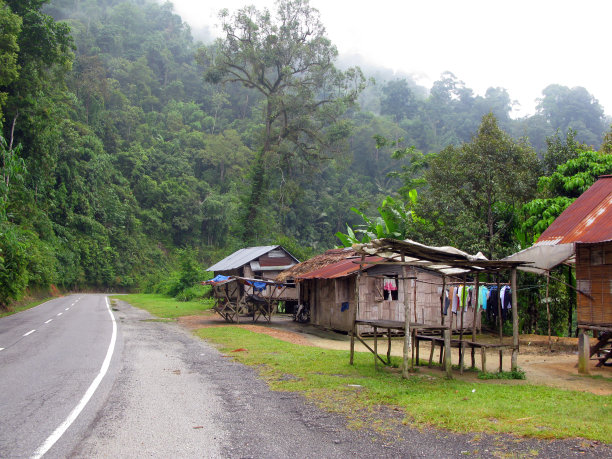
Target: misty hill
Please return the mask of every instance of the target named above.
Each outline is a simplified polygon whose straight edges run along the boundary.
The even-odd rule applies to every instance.
[[[510,118],[512,102],[505,88],[491,88],[481,98],[448,71],[429,89],[419,85],[408,75],[399,75],[362,64],[367,76],[376,78],[361,93],[358,106],[343,113],[342,147],[313,161],[287,149],[282,156],[268,156],[255,164],[262,137],[262,94],[239,83],[215,84],[202,79],[209,66],[204,59],[195,59],[213,44],[196,42],[189,27],[173,12],[171,4],[140,0],[52,0],[39,12],[39,0],[0,0],[3,24],[13,24],[12,34],[18,47],[0,51],[16,56],[15,72],[0,74],[0,92],[7,95],[2,99],[4,154],[16,161],[5,161],[4,174],[12,179],[4,191],[3,233],[0,244],[7,259],[16,266],[5,279],[4,303],[20,296],[26,287],[87,287],[120,289],[153,288],[176,267],[178,255],[188,253],[202,262],[249,244],[282,243],[298,256],[327,248],[339,243],[333,234],[361,221],[351,206],[371,214],[386,196],[395,196],[406,183],[406,172],[415,164],[413,156],[396,154],[397,147],[414,146],[426,156],[472,140],[486,114],[493,113],[500,127],[513,138],[525,137],[541,156],[547,151],[547,136],[564,139],[569,128],[576,130],[575,141],[599,148],[609,120],[586,89],[561,87],[550,82],[535,115],[516,120]],[[265,190],[253,240],[243,240],[243,228],[256,167],[265,168]],[[414,182],[424,190],[422,171],[415,168]],[[337,63],[343,69],[350,65],[348,56]],[[389,139],[390,143],[376,143],[375,136]]]

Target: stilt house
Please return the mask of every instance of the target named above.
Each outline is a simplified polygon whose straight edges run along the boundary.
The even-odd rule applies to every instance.
[[[561,263],[575,263],[577,286],[577,316],[578,326],[581,331],[591,330],[598,338],[598,342],[588,350],[588,337],[581,336],[582,352],[587,353],[581,363],[582,371],[588,371],[586,365],[589,357],[599,354],[600,365],[612,356],[610,345],[612,341],[612,175],[600,176],[592,186],[579,197],[543,232],[534,246],[507,258],[515,260],[535,260],[534,266],[519,268],[525,270],[545,274]]]
[[[237,277],[255,280],[273,280],[280,273],[298,263],[298,259],[280,245],[242,248],[208,268],[207,271],[213,272],[215,276],[219,275],[233,277]],[[229,285],[221,284],[213,290],[215,296],[227,297],[231,300],[254,293],[253,287],[239,282],[233,282]],[[292,301],[297,300],[297,291],[295,287],[282,288],[276,298],[281,300]],[[264,288],[269,289],[274,288],[271,284]],[[223,293],[219,289],[224,289]]]

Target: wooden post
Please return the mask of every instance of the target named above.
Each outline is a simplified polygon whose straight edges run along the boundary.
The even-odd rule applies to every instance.
[[[392,343],[391,338],[391,329],[387,329],[388,344],[387,355],[387,362],[390,366],[391,362],[390,358],[391,356],[391,347]]]
[[[355,283],[354,300],[354,307],[352,321],[351,337],[350,348],[350,365],[353,365],[354,361],[354,354],[355,334],[357,333],[356,326],[356,319],[358,314],[359,302],[359,286],[361,275],[361,270],[362,266],[360,262],[358,274],[357,272]],[[365,255],[362,255],[361,262],[363,262],[365,258]]]
[[[374,355],[375,369],[377,370],[378,363],[377,362],[378,358],[378,354],[377,349],[378,349],[377,344],[377,328],[378,327],[374,326]]]
[[[414,321],[418,323],[417,314],[417,272],[416,268],[413,268],[414,273],[413,288],[413,299],[414,317]]]
[[[402,266],[403,280],[404,303],[405,321],[405,332],[403,352],[402,377],[406,379],[409,377],[409,358],[412,346],[410,324],[410,299],[408,294],[409,290],[408,287],[407,270],[406,265]]]
[[[464,273],[461,295],[460,294],[459,306],[461,310],[460,319],[460,335],[459,358],[459,364],[460,374],[463,375],[464,359],[464,344],[463,340],[464,318],[464,311],[466,306],[467,298],[467,294],[466,287],[467,289],[466,280],[466,276]],[[461,303],[464,298],[465,300],[463,306]]]
[[[511,370],[514,371],[518,370],[519,335],[518,310],[517,273],[517,269],[513,268],[511,272],[511,291],[512,313],[513,341],[513,345],[511,357]]]
[[[482,347],[481,348],[481,371],[484,373],[486,373],[486,347],[484,346]]]
[[[578,348],[579,361],[578,362],[578,372],[582,374],[589,374],[590,347],[589,342],[589,335],[585,333],[585,329],[580,329],[579,335]]]
[[[475,275],[475,287],[474,294],[475,294],[473,322],[472,333],[472,342],[475,342],[476,327],[477,315],[479,308],[479,281],[478,272]],[[472,346],[471,351],[471,364],[472,362],[471,369],[475,368],[475,348],[476,347]]]
[[[443,333],[444,333],[444,366],[447,378],[452,380],[452,373],[451,350],[451,329],[445,329]]]
[[[414,334],[413,338],[414,346],[416,349],[416,357],[414,360],[416,366],[419,366],[420,354],[420,344],[418,339],[416,335],[416,328]]]
[[[503,344],[503,324],[502,319],[501,296],[499,274],[495,277],[497,277],[497,304],[498,316],[499,334],[499,338],[500,344]],[[500,360],[501,358],[501,353],[500,355]]]
[[[547,314],[548,328],[548,344],[549,352],[552,352],[551,337],[551,323],[550,308],[549,301],[550,303],[549,292],[549,286],[550,272],[547,272],[546,277],[546,298],[545,296]]]
[[[435,349],[435,341],[433,340],[432,339],[431,344],[430,353],[428,366],[431,367],[432,367],[433,363],[433,357]]]
[[[444,308],[445,301],[446,295],[446,277],[444,274],[443,279],[442,287],[441,300],[441,305],[440,309],[441,315],[441,325],[445,325]]]

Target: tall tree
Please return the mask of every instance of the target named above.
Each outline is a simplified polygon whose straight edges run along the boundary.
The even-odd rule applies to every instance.
[[[448,147],[439,153],[430,163],[430,168],[425,174],[431,188],[431,198],[439,213],[435,219],[445,223],[445,228],[451,230],[451,237],[458,239],[449,241],[463,246],[467,245],[466,249],[487,251],[488,256],[499,256],[502,248],[500,243],[505,235],[511,233],[514,208],[531,198],[534,191],[538,174],[538,162],[534,150],[524,142],[516,142],[498,127],[496,118],[492,114],[484,115],[476,136],[469,143],[465,143],[460,147]]]
[[[553,129],[559,129],[563,132],[567,132],[570,128],[578,132],[578,140],[589,145],[596,145],[600,143],[605,129],[603,110],[598,101],[583,87],[570,88],[555,84],[546,87],[542,92],[543,96],[539,101],[537,108],[539,114],[542,114]]]
[[[364,78],[360,70],[356,68],[343,72],[336,69],[334,63],[338,53],[335,47],[325,35],[325,29],[320,20],[318,11],[310,6],[307,0],[279,0],[276,5],[275,18],[267,9],[259,10],[252,6],[241,9],[231,16],[226,9],[220,13],[224,37],[218,40],[212,49],[203,48],[199,55],[200,62],[208,67],[204,77],[211,83],[239,83],[260,93],[264,96],[261,144],[255,159],[251,176],[251,189],[245,216],[245,238],[252,239],[256,233],[256,222],[266,191],[267,168],[263,163],[276,156],[274,161],[282,170],[296,159],[319,160],[339,146],[348,134],[348,123],[341,118],[347,108],[355,102],[364,84]]]
[[[19,72],[19,68],[17,61],[19,47],[17,41],[21,29],[22,19],[17,15],[13,13],[3,0],[0,0],[0,124],[3,120],[3,115],[2,108],[6,100],[8,94],[1,89],[17,79]]]

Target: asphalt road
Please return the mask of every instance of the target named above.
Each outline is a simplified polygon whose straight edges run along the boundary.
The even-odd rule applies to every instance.
[[[155,320],[145,312],[120,302],[112,309],[118,325],[116,344],[108,372],[82,412],[44,457],[107,458],[114,457],[203,458],[256,458],[435,457],[558,457],[612,457],[612,450],[607,446],[577,440],[541,441],[510,436],[478,434],[460,435],[433,429],[415,429],[402,425],[382,436],[368,429],[350,430],[342,416],[321,411],[298,394],[273,392],[258,378],[255,370],[236,363],[176,324]],[[75,305],[70,305],[78,296],[61,299],[39,307],[30,314],[22,313],[0,321],[0,355],[1,413],[0,420],[0,457],[30,457],[79,401],[99,371],[107,354],[112,330],[112,323],[103,296],[83,295]],[[75,319],[75,327],[55,322],[69,317],[70,313],[84,317]],[[402,416],[397,412],[382,410],[381,416]],[[43,326],[55,324],[58,331],[44,330]],[[18,363],[27,359],[33,359],[32,363]]]
[[[71,295],[50,301],[39,306],[0,320],[0,457],[33,457],[51,447],[56,457],[66,456],[83,435],[87,426],[92,422],[110,387],[102,377],[102,382],[70,428],[61,436],[57,430],[77,407],[100,372],[109,350],[113,328],[113,323],[105,297],[101,295]],[[110,375],[116,374],[116,363],[110,366]]]

